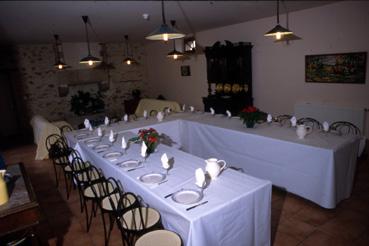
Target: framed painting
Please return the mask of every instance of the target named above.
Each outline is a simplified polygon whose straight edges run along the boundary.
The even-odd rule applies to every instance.
[[[181,66],[181,75],[184,76],[191,76],[190,66],[186,65],[187,66]]]
[[[328,83],[338,83],[361,84],[365,83],[367,52],[357,52],[355,53],[327,54],[317,55],[305,55],[305,82]]]

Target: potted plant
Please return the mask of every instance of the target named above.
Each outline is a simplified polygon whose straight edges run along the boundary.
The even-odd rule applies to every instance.
[[[261,111],[257,108],[253,106],[247,106],[239,113],[240,119],[242,119],[247,128],[253,128],[256,122],[262,122],[266,120],[267,115],[266,113]]]

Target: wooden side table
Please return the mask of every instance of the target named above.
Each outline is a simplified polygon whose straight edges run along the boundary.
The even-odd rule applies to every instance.
[[[0,241],[1,241],[7,238],[12,238],[13,235],[19,232],[31,229],[39,223],[40,217],[40,208],[38,203],[32,186],[23,164],[16,164],[7,166],[7,170],[12,176],[11,180],[8,184],[9,201],[5,204],[0,206]]]

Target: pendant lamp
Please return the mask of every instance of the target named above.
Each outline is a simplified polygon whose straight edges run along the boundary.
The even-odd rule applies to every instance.
[[[173,51],[169,52],[167,55],[168,58],[174,58],[172,59],[177,60],[178,58],[183,56],[184,55],[183,53],[176,50],[175,42],[175,38],[173,41]],[[175,22],[173,19],[171,22],[172,27],[174,28],[175,26]]]
[[[146,39],[153,40],[160,40],[167,41],[170,39],[175,39],[182,38],[186,35],[182,33],[181,33],[173,27],[168,26],[166,23],[164,7],[164,0],[161,1],[162,18],[162,22],[161,26],[147,36],[146,35]]]
[[[272,29],[268,32],[263,35],[266,36],[276,36],[274,37],[278,40],[281,39],[283,35],[287,35],[292,34],[294,33],[286,28],[282,27],[279,23],[279,0],[277,0],[277,25]]]
[[[70,67],[65,63],[64,59],[64,56],[62,44],[59,39],[59,36],[55,34],[54,37],[55,41],[54,48],[55,58],[55,62],[54,67],[60,70]]]
[[[86,39],[87,43],[88,55],[80,60],[80,63],[83,64],[87,64],[91,66],[97,63],[101,62],[102,61],[98,58],[91,55],[90,44],[89,40],[87,24],[88,22],[88,16],[82,16],[83,21],[85,26]]]
[[[132,63],[136,63],[136,61],[130,56],[129,49],[128,35],[125,35],[126,49],[126,57],[123,61],[123,63],[127,65],[131,65]]]

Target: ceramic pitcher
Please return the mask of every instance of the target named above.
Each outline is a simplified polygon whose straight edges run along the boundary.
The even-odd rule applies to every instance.
[[[206,170],[210,176],[212,180],[216,179],[217,177],[220,173],[226,166],[226,162],[223,160],[219,160],[215,158],[210,158],[206,160],[205,159],[206,165]]]
[[[0,205],[5,204],[9,200],[7,188],[6,181],[5,183],[4,177],[6,170],[0,170]]]
[[[312,132],[312,128],[310,126],[306,126],[303,124],[299,125],[297,125],[296,133],[299,139],[304,139],[306,135],[307,135]]]

